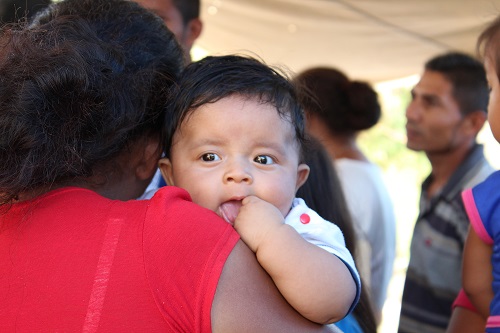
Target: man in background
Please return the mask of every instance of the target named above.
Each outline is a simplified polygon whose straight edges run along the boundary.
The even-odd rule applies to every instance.
[[[406,112],[407,147],[412,150],[425,152],[431,166],[431,174],[423,181],[420,202],[420,212],[416,222],[410,249],[410,259],[403,293],[399,333],[431,333],[445,332],[451,313],[451,306],[461,287],[461,271],[462,255],[469,224],[461,198],[461,192],[485,179],[494,170],[485,159],[482,146],[476,142],[476,138],[487,118],[488,88],[484,69],[482,64],[470,56],[459,53],[450,53],[433,58],[427,62],[421,79],[412,91],[412,99]]]
[[[191,61],[190,51],[195,41],[201,34],[203,26],[200,16],[200,0],[134,0],[139,4],[155,13],[163,19],[167,27],[173,32],[186,54],[187,63]]]

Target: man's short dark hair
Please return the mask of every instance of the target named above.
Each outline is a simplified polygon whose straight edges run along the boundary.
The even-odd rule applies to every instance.
[[[482,63],[473,57],[463,53],[455,52],[451,52],[430,59],[425,65],[425,70],[435,71],[441,73],[453,85],[453,95],[459,106],[461,113],[465,115],[478,110],[487,111],[489,96],[489,91],[484,67]]]

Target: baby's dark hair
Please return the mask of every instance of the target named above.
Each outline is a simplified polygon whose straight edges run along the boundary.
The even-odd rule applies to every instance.
[[[125,152],[134,142],[149,137],[161,138],[166,104],[172,86],[182,70],[182,52],[173,35],[164,25],[160,18],[131,1],[121,0],[67,0],[53,4],[29,25],[10,27],[0,31],[0,146],[0,204],[7,203],[23,192],[84,179],[104,172],[114,158]]]
[[[367,83],[362,81],[352,81],[343,73],[335,68],[319,67],[315,67],[301,72],[295,79],[296,82],[300,89],[302,102],[308,114],[314,114],[324,121],[331,132],[338,134],[350,134],[373,127],[379,120],[381,116],[381,109],[376,91]]]
[[[295,130],[296,138],[301,151],[304,141],[304,117],[303,110],[298,101],[294,85],[288,78],[284,71],[267,65],[261,61],[251,57],[235,55],[226,56],[210,56],[188,65],[182,75],[175,100],[167,113],[165,124],[167,130],[165,132],[166,156],[169,157],[174,133],[194,110],[207,103],[213,103],[228,96],[237,95],[252,99],[258,99],[261,103],[273,105],[277,110],[278,114],[291,122]]]

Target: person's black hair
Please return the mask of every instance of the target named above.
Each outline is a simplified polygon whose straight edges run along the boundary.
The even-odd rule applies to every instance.
[[[77,180],[84,181],[97,174],[107,175],[103,168],[109,168],[114,158],[120,156],[133,144],[147,137],[161,138],[165,111],[165,104],[170,96],[170,88],[176,81],[182,69],[182,50],[160,18],[131,1],[121,0],[66,0],[52,5],[33,20],[32,24],[0,30],[0,161],[0,205],[10,202],[23,192],[60,185]]]
[[[484,67],[481,62],[469,55],[457,52],[451,52],[434,57],[425,64],[425,70],[434,71],[442,74],[451,84],[453,88],[453,96],[459,106],[462,115],[466,115],[475,111],[482,111],[487,112],[487,108],[489,99],[489,91]]]
[[[172,0],[174,5],[178,10],[180,12],[183,19],[183,22],[185,26],[192,20],[200,17],[200,0]]]
[[[343,233],[346,245],[352,256],[356,258],[356,236],[352,219],[348,210],[347,205],[338,176],[334,167],[333,162],[329,154],[319,141],[311,137],[308,137],[305,145],[303,154],[305,163],[310,167],[310,173],[308,178],[305,183],[301,186],[297,192],[296,197],[302,198],[310,208],[318,213],[321,217],[330,222],[336,224]],[[369,294],[367,288],[362,288],[359,302],[354,309],[353,313],[364,333],[376,333],[377,326]]]
[[[257,99],[262,103],[273,105],[281,117],[290,121],[294,128],[300,150],[304,140],[304,112],[298,100],[295,87],[282,70],[270,66],[252,57],[233,55],[226,56],[210,56],[187,66],[182,75],[174,103],[167,114],[165,125],[167,129],[164,141],[166,145],[166,156],[170,158],[170,150],[174,133],[190,113],[205,104],[212,103],[235,94],[250,99]]]
[[[11,23],[16,23],[21,20],[28,20],[32,18],[37,12],[47,7],[51,2],[51,0],[2,0],[0,3],[0,24]]]
[[[333,133],[350,135],[359,131],[371,128],[378,122],[381,116],[381,109],[376,91],[367,83],[360,81],[352,81],[343,73],[335,68],[319,67],[315,67],[304,71],[298,74],[294,79],[300,89],[302,102],[304,105],[306,113],[310,114],[314,114],[324,121],[328,128]]]

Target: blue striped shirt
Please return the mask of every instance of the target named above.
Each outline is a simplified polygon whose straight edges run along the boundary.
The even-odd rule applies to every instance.
[[[427,177],[422,186],[420,201],[420,212],[415,225],[410,251],[410,260],[407,272],[403,294],[400,320],[398,333],[444,333],[451,315],[451,306],[461,287],[461,269],[463,248],[469,226],[469,222],[461,198],[461,193],[464,189],[472,187],[482,181],[494,171],[483,155],[483,145],[476,144],[468,156],[450,178],[442,190],[431,198],[428,198],[427,190],[432,180],[431,176]]]

